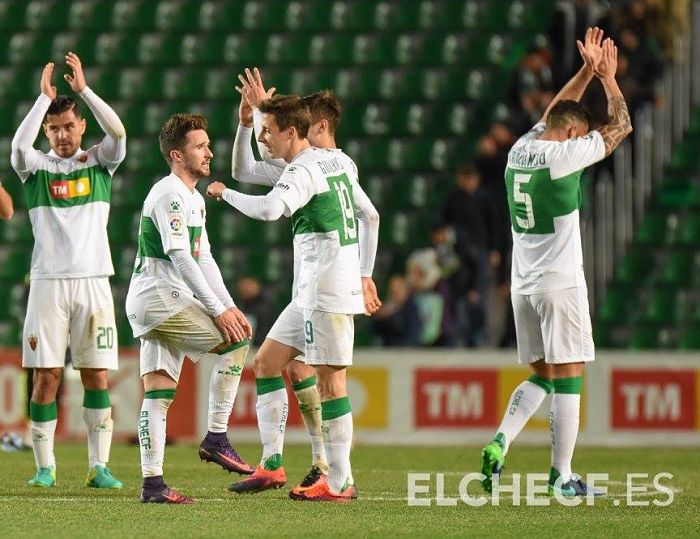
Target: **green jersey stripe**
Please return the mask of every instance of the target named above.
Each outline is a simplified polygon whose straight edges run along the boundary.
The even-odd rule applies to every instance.
[[[96,202],[102,202],[111,203],[111,184],[112,178],[107,169],[98,164],[90,167],[75,170],[67,174],[38,170],[30,175],[24,183],[24,192],[28,210],[43,206],[62,208],[78,206]]]

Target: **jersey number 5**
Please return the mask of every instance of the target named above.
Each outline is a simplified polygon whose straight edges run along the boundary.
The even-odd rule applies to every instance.
[[[521,207],[516,207],[516,219],[517,225],[524,229],[528,230],[535,227],[535,221],[533,209],[532,199],[530,195],[521,191],[521,185],[529,182],[533,176],[529,174],[515,173],[514,175],[513,188],[513,198],[515,203],[519,205],[524,204],[524,217],[520,216],[523,214]]]

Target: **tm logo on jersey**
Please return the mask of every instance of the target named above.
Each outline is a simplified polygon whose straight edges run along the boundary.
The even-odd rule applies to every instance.
[[[50,196],[55,199],[69,199],[77,197],[88,196],[91,192],[90,180],[89,177],[81,177],[81,178],[65,180],[58,180],[50,182],[49,186]]]

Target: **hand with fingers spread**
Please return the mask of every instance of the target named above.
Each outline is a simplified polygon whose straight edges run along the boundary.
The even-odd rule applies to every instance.
[[[56,99],[57,95],[57,91],[56,87],[52,85],[52,78],[54,67],[54,62],[50,62],[45,65],[42,73],[40,85],[41,93],[47,96],[52,100]]]
[[[362,284],[365,309],[365,315],[370,316],[378,311],[382,304],[379,298],[375,283],[371,277],[362,277]]]
[[[252,336],[252,329],[249,323],[241,311],[236,308],[230,308],[220,315],[214,318],[214,322],[220,330],[226,343],[235,342],[239,342]]]
[[[226,187],[222,182],[215,181],[207,186],[206,194],[211,198],[215,198],[217,200],[221,200],[222,195]]]
[[[597,27],[592,27],[587,29],[583,44],[579,39],[576,42],[579,52],[587,68],[588,68],[594,72],[601,60],[602,56],[602,52],[603,30]]]
[[[618,53],[617,48],[612,39],[608,38],[603,41],[602,50],[602,57],[596,69],[595,73],[598,78],[602,80],[607,79],[614,79],[616,73],[618,60],[617,61]]]
[[[236,87],[237,91],[246,97],[250,106],[254,109],[258,107],[261,102],[271,97],[276,90],[275,86],[265,90],[261,76],[260,71],[255,67],[252,72],[249,68],[245,68],[245,77],[240,73],[238,77],[241,83],[241,87]]]
[[[80,59],[75,53],[70,52],[65,56],[66,64],[73,70],[73,75],[65,74],[64,78],[68,83],[73,91],[79,93],[83,91],[87,85],[85,79]]]
[[[238,87],[235,88],[241,95],[241,99],[239,107],[239,123],[243,126],[249,128],[253,126],[253,111],[248,100],[244,91]]]

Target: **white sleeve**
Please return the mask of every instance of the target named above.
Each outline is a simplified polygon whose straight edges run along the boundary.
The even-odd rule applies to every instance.
[[[313,185],[313,178],[310,172],[304,166],[295,164],[289,164],[271,192],[276,194],[284,203],[286,207],[284,215],[289,217],[299,209],[307,204],[314,194]]]
[[[568,140],[563,143],[563,151],[570,168],[569,173],[580,170],[604,159],[605,155],[605,145],[601,134],[596,129],[584,136]]]
[[[286,165],[278,166],[255,160],[250,141],[252,129],[239,124],[234,142],[232,154],[232,177],[236,180],[245,183],[249,183],[270,186],[274,185],[281,175]]]
[[[231,189],[225,189],[222,194],[222,198],[229,204],[247,216],[257,220],[270,221],[275,221],[284,215],[286,207],[277,190],[273,189],[267,195],[263,196],[248,195]]]
[[[378,244],[379,226],[380,217],[376,209],[368,197],[359,184],[356,181],[353,186],[353,196],[357,210],[361,277],[371,277],[373,272]]]
[[[258,108],[253,108],[253,119],[255,138],[259,153],[265,162],[271,165],[284,169],[288,163],[282,159],[274,159],[272,158],[264,145],[258,141],[258,137],[262,129],[262,114]]]
[[[212,316],[219,316],[226,310],[225,306],[211,289],[200,267],[191,255],[189,249],[174,249],[167,252],[168,255],[174,266],[195,296],[205,307]]]
[[[219,268],[210,251],[202,249],[199,256],[198,264],[205,279],[211,289],[216,296],[222,303],[227,310],[236,306],[225,285]]]
[[[124,126],[115,111],[103,100],[92,91],[89,87],[85,87],[79,94],[92,112],[96,120],[106,135],[104,139],[99,143],[97,155],[98,161],[112,173],[113,173],[126,156],[126,132]]]
[[[11,165],[20,177],[23,182],[35,171],[42,159],[43,153],[33,148],[33,145],[40,130],[46,113],[51,103],[51,99],[42,92],[18,128],[11,144]]]

